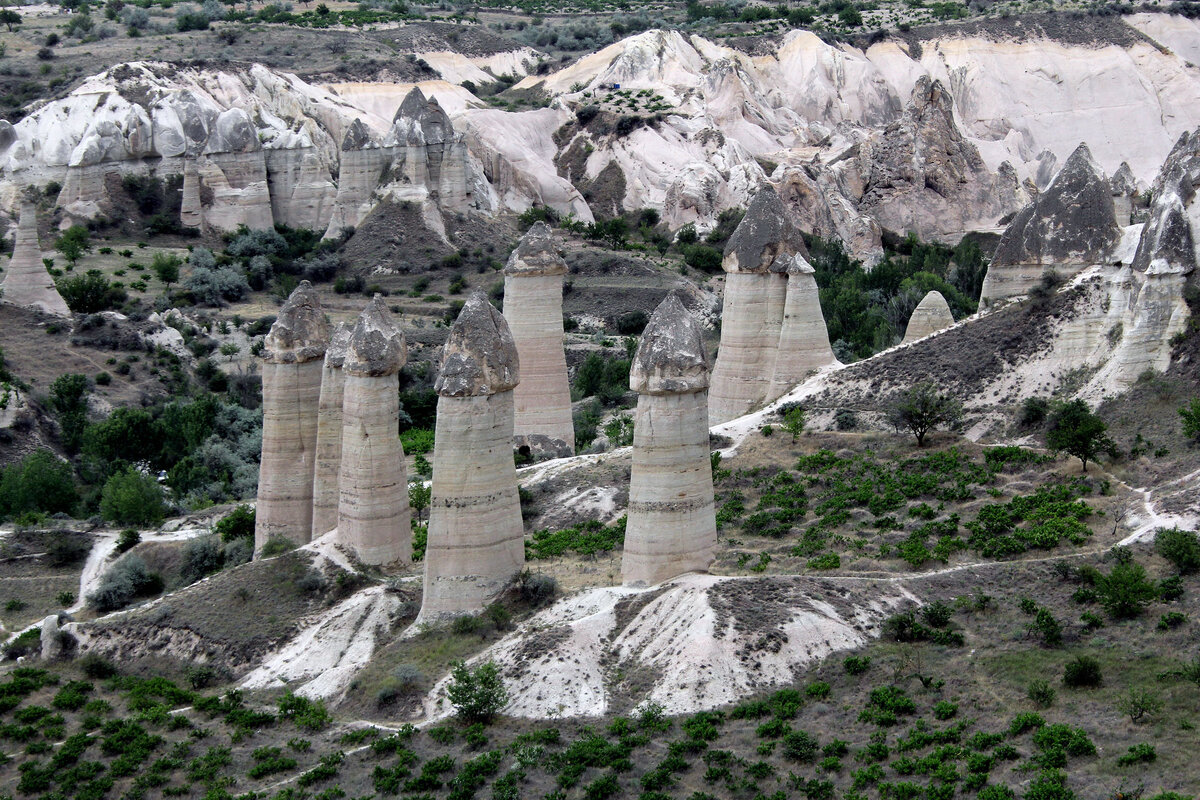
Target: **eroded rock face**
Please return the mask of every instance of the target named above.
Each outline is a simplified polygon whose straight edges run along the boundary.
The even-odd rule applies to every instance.
[[[788,267],[786,297],[773,376],[766,400],[772,401],[784,395],[814,371],[837,362],[830,345],[827,327],[820,307],[819,290],[815,280],[814,269],[802,255],[796,253]]]
[[[1121,229],[1117,222],[1110,185],[1091,155],[1086,144],[1081,144],[1072,154],[1054,180],[1035,200],[1020,211],[1005,231],[994,255],[983,285],[982,298],[988,302],[1024,293],[1036,283],[1044,272],[1053,269],[1061,274],[1072,276],[1088,265],[1106,263],[1120,239]]]
[[[515,409],[514,442],[518,448],[527,446],[533,454],[571,455],[575,449],[570,390],[565,359],[562,305],[562,277],[568,269],[558,251],[560,243],[545,223],[538,222],[524,235],[511,255],[505,268],[505,318],[510,326],[521,366],[521,381],[513,390]]]
[[[930,291],[921,301],[913,312],[908,322],[904,338],[902,343],[906,344],[936,333],[954,324],[954,319],[947,302],[939,291]]]
[[[338,540],[366,564],[379,565],[411,561],[411,531],[406,470],[402,445],[397,435],[399,414],[398,373],[407,358],[406,342],[380,295],[375,296],[360,316],[349,338],[343,368],[345,374],[341,468],[339,473]]]
[[[14,249],[0,286],[0,301],[14,305],[38,307],[47,313],[68,317],[72,314],[56,287],[43,262],[37,227],[36,207],[31,203],[23,201],[14,242]]]
[[[265,340],[263,371],[263,441],[256,512],[255,553],[259,553],[269,537],[280,536],[300,544],[310,541],[312,531],[317,432],[324,356],[330,336],[330,329],[317,295],[308,281],[302,281],[285,303]]]
[[[743,218],[726,245],[722,266],[727,273],[785,273],[792,255],[798,253],[806,255],[807,251],[799,231],[790,224],[783,204],[777,192],[772,187],[765,187],[755,194]]]
[[[1118,225],[1124,226],[1131,225],[1135,201],[1138,199],[1139,189],[1137,181],[1128,163],[1123,161],[1110,180],[1110,186],[1113,198],[1115,212]]]
[[[512,450],[514,418],[513,387],[519,383],[517,350],[504,319],[478,291],[468,300],[453,326],[443,352],[442,369],[434,388],[439,394],[433,458],[433,475],[422,606],[418,622],[480,611],[521,569],[524,563],[524,536]]]
[[[634,585],[656,584],[686,572],[707,569],[713,558],[716,545],[715,511],[707,426],[707,401],[710,361],[704,346],[701,327],[672,292],[658,307],[645,330],[631,366],[630,387],[639,393],[635,422],[627,523],[622,566],[623,582]]]
[[[316,538],[337,527],[339,496],[339,477],[342,451],[344,380],[343,364],[353,328],[345,322],[334,327],[324,358],[318,412],[316,455],[314,474],[312,539]]]

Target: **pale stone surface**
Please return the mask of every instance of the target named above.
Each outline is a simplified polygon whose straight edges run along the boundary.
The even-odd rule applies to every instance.
[[[20,306],[33,306],[51,314],[68,317],[71,313],[42,262],[42,252],[38,238],[36,208],[32,203],[24,202],[21,206],[20,216],[15,236],[13,253],[5,270],[4,279],[0,284],[3,302]]]
[[[515,410],[514,441],[517,446],[526,446],[538,454],[569,456],[574,452],[574,435],[570,393],[565,356],[562,305],[562,277],[567,271],[566,263],[558,252],[560,243],[545,223],[537,222],[522,238],[510,257],[505,269],[504,310],[516,346],[521,367],[521,381],[513,390]]]
[[[939,291],[930,291],[921,301],[913,312],[908,322],[903,342],[906,344],[933,334],[954,324],[954,319],[947,302]]]
[[[659,305],[644,332],[631,368],[630,387],[639,393],[635,422],[627,522],[622,565],[623,582],[633,585],[656,584],[686,572],[706,569],[714,557],[716,542],[714,496],[709,448],[707,395],[710,361],[704,347],[702,329],[673,293]]]
[[[323,231],[329,226],[337,190],[327,165],[322,160],[316,148],[283,149],[266,151],[266,169],[273,219],[277,222],[291,227]]]
[[[302,281],[285,303],[265,340],[263,371],[263,441],[256,512],[255,553],[259,552],[269,537],[280,536],[300,544],[311,541],[316,447],[323,359],[331,332],[318,297],[308,281]]]
[[[181,202],[180,219],[182,225],[194,228],[200,228],[203,223],[203,214],[200,193],[200,182],[198,170],[194,159],[187,159],[184,168],[184,176],[181,193]]]
[[[343,429],[344,372],[343,365],[353,328],[348,323],[340,323],[333,330],[324,360],[318,410],[316,456],[314,472],[312,540],[337,527]]]
[[[779,398],[817,369],[836,363],[829,340],[828,332],[819,301],[819,292],[812,267],[802,255],[796,254],[788,268],[786,299],[772,381],[766,399],[770,401]]]
[[[40,659],[46,661],[51,661],[60,658],[63,650],[60,635],[60,631],[57,615],[49,615],[41,622],[40,637]]]
[[[343,432],[341,470],[339,477],[338,539],[365,563],[378,565],[411,561],[411,530],[407,480],[403,449],[397,433],[399,412],[398,373],[407,358],[406,342],[381,296],[377,294],[360,316],[351,335],[344,362]]]
[[[474,293],[453,325],[443,353],[442,370],[434,387],[439,393],[433,460],[433,475],[422,606],[418,622],[480,611],[521,569],[524,563],[524,536],[512,450],[514,408],[512,388],[519,383],[518,355],[506,322],[481,293]]]

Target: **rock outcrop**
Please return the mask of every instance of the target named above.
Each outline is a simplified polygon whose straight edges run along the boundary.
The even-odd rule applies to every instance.
[[[42,252],[38,236],[36,208],[31,202],[22,202],[13,251],[0,286],[0,300],[13,305],[37,307],[48,313],[68,317],[71,313],[42,261]]]
[[[302,281],[286,301],[266,338],[262,371],[263,385],[263,440],[256,511],[255,550],[256,555],[269,538],[279,536],[300,544],[310,541],[312,530],[317,431],[324,356],[330,336],[330,329],[317,294],[308,281]]]
[[[1120,166],[1110,179],[1110,187],[1113,199],[1115,216],[1119,226],[1127,226],[1132,224],[1134,205],[1140,199],[1139,186],[1128,162],[1122,162]]]
[[[314,472],[312,538],[316,538],[334,529],[338,523],[339,489],[343,433],[344,361],[353,328],[345,322],[334,327],[324,358],[318,412],[315,467]]]
[[[627,522],[622,563],[623,582],[633,585],[656,584],[686,572],[706,569],[714,557],[716,545],[715,509],[707,424],[710,361],[705,349],[701,327],[673,293],[658,306],[644,332],[631,366],[630,387],[639,394],[635,420]]]
[[[789,391],[814,371],[836,362],[829,340],[827,327],[822,314],[818,289],[813,268],[801,254],[796,253],[787,268],[787,286],[783,317],[773,375],[766,400],[773,401]]]
[[[365,563],[377,565],[411,561],[411,517],[403,449],[397,433],[399,416],[398,373],[408,357],[405,338],[393,321],[383,298],[376,294],[359,318],[350,337],[343,368],[344,376],[343,426],[341,469],[339,477],[338,540]]]
[[[1048,187],[1035,200],[1020,211],[1004,232],[993,257],[983,284],[982,301],[990,302],[1026,293],[1047,271],[1053,270],[1067,277],[1073,276],[1089,265],[1107,263],[1121,236],[1109,183],[1092,157],[1086,144],[1080,144]]]
[[[439,395],[433,458],[433,477],[420,622],[481,610],[521,569],[524,563],[524,536],[512,450],[514,415],[513,390],[520,382],[518,352],[505,319],[478,291],[468,299],[451,330],[443,351],[441,369],[434,388]]]
[[[534,455],[569,456],[574,453],[574,436],[570,390],[565,358],[562,304],[563,276],[567,270],[566,261],[558,254],[559,242],[545,222],[537,222],[524,235],[512,253],[505,268],[504,313],[517,348],[521,370],[521,381],[513,390],[515,409],[514,442],[518,449],[525,447]]]
[[[947,302],[939,291],[929,291],[914,310],[907,324],[905,335],[902,343],[907,344],[938,332],[954,324],[954,319]]]
[[[53,661],[58,659],[62,656],[63,648],[58,616],[54,614],[48,616],[43,619],[40,630],[40,659],[44,661]]]

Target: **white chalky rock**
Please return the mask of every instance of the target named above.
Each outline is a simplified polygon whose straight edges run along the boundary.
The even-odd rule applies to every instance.
[[[954,319],[947,302],[939,291],[929,291],[912,313],[907,325],[903,343],[909,343],[933,334],[954,324]]]
[[[324,360],[318,410],[316,460],[314,472],[312,540],[337,527],[339,496],[338,484],[341,465],[343,431],[344,361],[353,328],[345,322],[334,327]]]
[[[38,238],[36,208],[32,203],[23,201],[16,233],[13,253],[9,261],[3,280],[0,284],[2,301],[13,305],[37,307],[48,313],[68,317],[72,314],[57,289],[42,260],[42,252]]]
[[[820,307],[819,294],[813,268],[801,254],[796,253],[787,269],[787,287],[783,319],[771,385],[766,400],[771,401],[782,396],[816,370],[836,362],[829,340],[827,327]]]

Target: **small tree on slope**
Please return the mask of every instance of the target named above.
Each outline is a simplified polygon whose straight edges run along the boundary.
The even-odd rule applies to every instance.
[[[925,438],[930,431],[942,426],[953,428],[961,421],[962,415],[961,403],[947,394],[940,393],[933,383],[920,383],[905,391],[888,411],[888,419],[897,431],[906,430],[914,435],[919,447],[923,447]]]
[[[1075,400],[1057,407],[1050,416],[1046,441],[1048,447],[1056,452],[1065,452],[1080,459],[1085,473],[1089,461],[1094,461],[1102,453],[1115,451],[1115,445],[1106,434],[1107,424],[1081,400]]]

